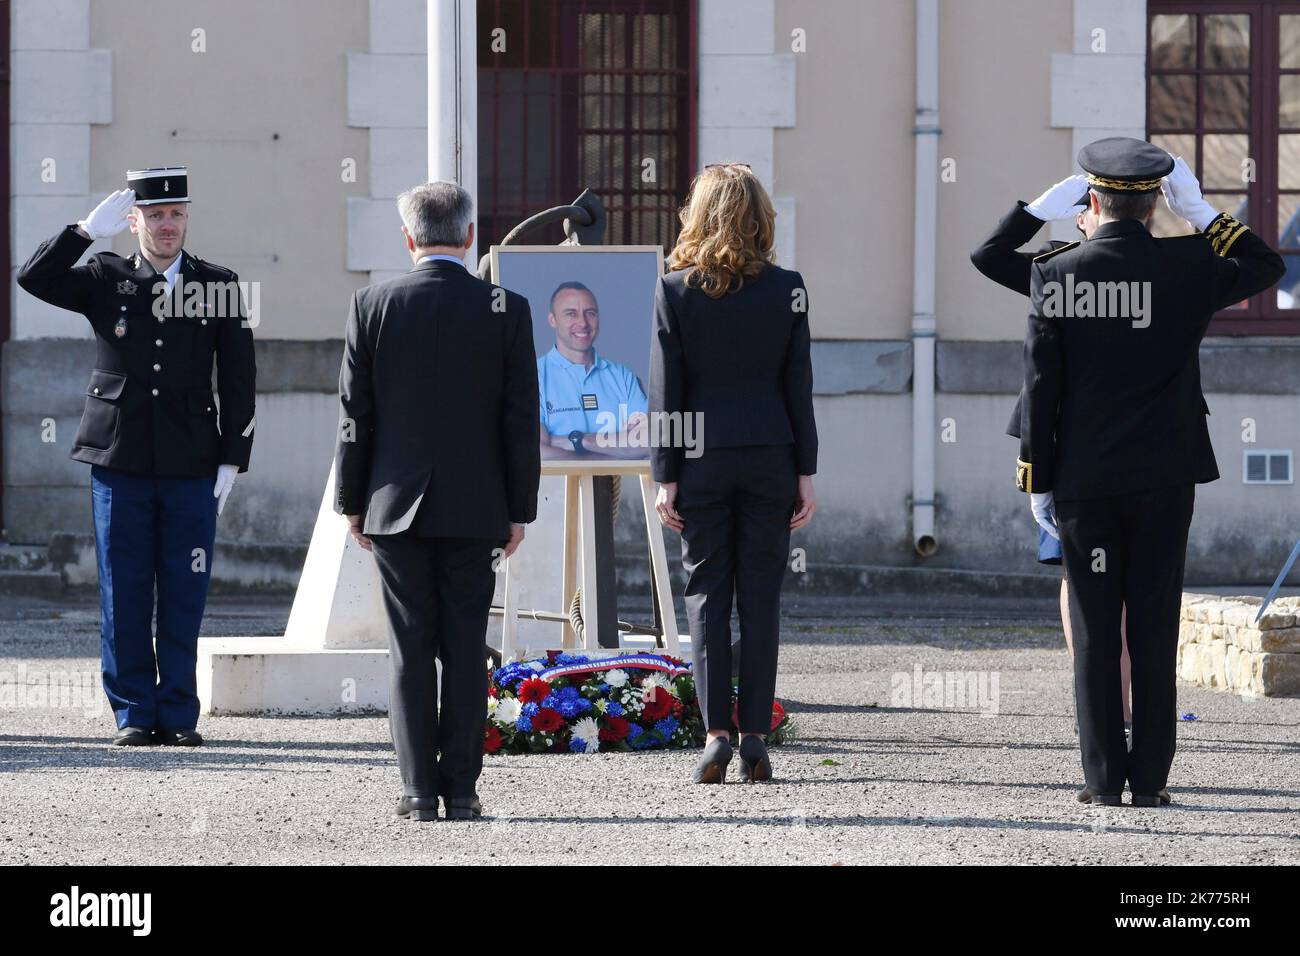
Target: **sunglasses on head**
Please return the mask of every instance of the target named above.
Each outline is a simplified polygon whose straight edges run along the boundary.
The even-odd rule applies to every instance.
[[[741,168],[752,171],[752,167],[746,163],[713,163],[704,165],[703,169],[708,170],[718,168],[726,169],[727,168]]]

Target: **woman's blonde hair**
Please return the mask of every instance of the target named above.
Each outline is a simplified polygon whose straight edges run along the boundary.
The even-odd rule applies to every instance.
[[[693,180],[686,202],[679,213],[682,229],[667,262],[670,270],[691,269],[685,281],[715,299],[730,291],[738,291],[747,279],[754,279],[773,259],[774,226],[775,212],[767,192],[748,166],[740,164],[707,165]]]

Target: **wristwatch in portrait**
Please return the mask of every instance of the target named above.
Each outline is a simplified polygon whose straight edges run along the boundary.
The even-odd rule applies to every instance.
[[[569,433],[568,437],[576,453],[581,453],[586,451],[583,442],[583,432],[580,430],[574,430]]]

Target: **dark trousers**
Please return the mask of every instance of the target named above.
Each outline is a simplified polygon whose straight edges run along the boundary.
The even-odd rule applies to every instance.
[[[215,478],[158,477],[93,466],[91,472],[92,502],[101,608],[101,649],[103,684],[119,728],[183,730],[196,728],[200,707],[196,684],[197,641],[206,602],[216,524]],[[155,590],[157,611],[156,635],[154,628]]]
[[[789,522],[796,502],[798,481],[792,445],[709,449],[698,459],[685,458],[680,472],[676,507],[683,520],[682,561],[688,576],[684,597],[691,634],[695,687],[707,730],[730,730],[732,723],[731,616],[734,596],[741,634],[737,725],[742,733],[769,733],[777,672],[781,586],[789,557]]]
[[[1086,785],[1096,793],[1119,794],[1127,781],[1133,794],[1153,794],[1166,786],[1176,744],[1176,657],[1186,546],[1194,502],[1194,484],[1101,499],[1057,502],[1056,507],[1070,592],[1070,610],[1074,639],[1075,689],[1080,746]],[[1120,680],[1121,614],[1126,609],[1132,686],[1132,750],[1127,750],[1124,736]]]
[[[504,543],[496,539],[419,537],[409,532],[370,538],[381,579],[382,595],[390,626],[391,690],[388,719],[406,796],[473,797],[483,758],[488,686],[485,641],[495,581],[493,551]],[[439,661],[442,669],[440,689],[437,671]]]

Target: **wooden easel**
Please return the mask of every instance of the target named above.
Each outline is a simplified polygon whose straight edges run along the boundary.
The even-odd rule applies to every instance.
[[[518,586],[512,581],[509,558],[504,563],[503,623],[501,652],[503,661],[518,656],[518,621],[521,616],[552,622],[562,627],[561,648],[592,653],[608,653],[622,646],[621,630],[616,641],[601,642],[599,630],[600,614],[597,571],[601,561],[612,561],[613,556],[597,554],[595,478],[614,475],[638,479],[645,519],[656,624],[649,631],[662,637],[664,652],[675,657],[682,656],[662,530],[654,504],[655,490],[648,462],[543,460],[542,475],[565,475],[565,496],[562,577],[563,605],[561,612],[523,611],[518,607]],[[579,586],[585,639],[580,643],[568,616],[568,604]]]

